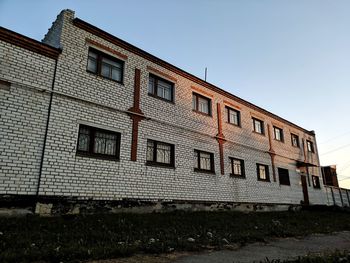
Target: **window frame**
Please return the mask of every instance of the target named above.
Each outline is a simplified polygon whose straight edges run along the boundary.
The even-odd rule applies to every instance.
[[[238,127],[241,127],[241,115],[240,111],[232,108],[228,106],[225,106],[227,116],[226,121],[228,123]],[[238,123],[237,124],[232,122],[230,122],[230,111],[236,112],[237,114],[237,119]]]
[[[149,72],[148,87],[148,95],[156,98],[167,102],[174,103],[175,91],[175,83],[172,82],[166,79],[162,78],[157,75],[150,73]],[[171,85],[171,99],[169,100],[158,95],[158,86],[157,88],[158,82],[160,80],[167,83]],[[154,80],[154,88],[153,93],[150,93],[149,90],[149,82],[150,78],[153,78]]]
[[[125,65],[125,61],[124,61],[113,56],[105,53],[99,50],[92,47],[89,47],[88,52],[88,57],[87,61],[86,70],[87,72],[98,76],[118,83],[123,85],[124,81],[124,75]],[[121,79],[120,81],[109,77],[103,76],[101,72],[102,70],[102,59],[105,58],[113,61],[114,62],[119,63],[121,66]],[[89,61],[89,57],[90,51],[96,54],[97,55],[96,64],[96,72],[92,71],[88,69]]]
[[[194,171],[196,172],[213,173],[213,174],[215,173],[214,158],[214,153],[209,152],[201,150],[195,149],[194,150],[195,154],[197,151],[198,155],[198,162],[197,164],[198,168],[196,167],[194,167]],[[211,169],[209,170],[200,168],[200,154],[202,153],[209,154],[210,156],[210,163]]]
[[[77,146],[76,151],[76,155],[79,156],[95,158],[114,160],[119,160],[120,158],[121,133],[104,129],[99,128],[90,126],[83,124],[79,124],[78,135]],[[94,153],[94,144],[96,132],[103,132],[101,133],[116,135],[116,154],[114,155],[104,154],[98,153]],[[80,131],[81,128],[85,128],[89,129],[90,143],[89,141],[88,151],[85,151],[79,150],[79,143],[81,134]]]
[[[253,117],[252,116],[253,124],[253,132],[257,134],[263,135],[264,137],[265,133],[264,121],[260,119]],[[261,126],[261,132],[256,131],[255,126],[255,122],[260,122]]]
[[[312,180],[313,188],[316,189],[321,189],[320,181],[320,177],[318,176],[312,175]],[[315,183],[314,179],[317,178],[316,183]]]
[[[196,98],[196,108],[194,109],[192,104],[192,112],[193,111],[203,115],[212,117],[212,99],[211,99],[200,94],[195,92],[192,92],[192,102],[193,104],[193,96],[197,97]],[[199,110],[199,98],[200,98],[204,99],[208,101],[208,113],[207,113],[200,111]]]
[[[276,126],[273,126],[274,136],[274,140],[281,142],[284,142],[284,133],[283,129]],[[280,133],[280,139],[277,139],[276,135],[276,131],[279,131]]]
[[[270,182],[269,167],[269,166],[264,164],[258,163],[256,164],[257,168],[257,177],[258,181],[269,182]],[[260,178],[260,166],[264,166],[265,167],[266,179],[264,179]]]
[[[291,143],[293,147],[301,148],[300,147],[300,143],[299,136],[293,133],[291,133]],[[293,142],[293,135],[295,137],[297,141],[297,145],[294,145]]]
[[[234,157],[229,157],[231,164],[231,171],[230,176],[240,178],[246,178],[245,170],[245,166],[244,161],[245,160]],[[238,161],[240,162],[241,170],[241,174],[235,174],[234,171],[234,161]]]
[[[314,146],[312,141],[308,140],[306,140],[307,150],[308,152],[315,153],[315,151]],[[309,147],[310,145],[310,149]]]
[[[284,168],[280,168],[279,166],[278,171],[279,181],[280,185],[284,185],[289,186],[291,185],[290,182],[289,170]],[[288,180],[285,180],[289,182],[285,182],[284,178],[282,181],[281,178],[281,171],[285,171],[287,172]],[[284,175],[283,173],[282,175]]]
[[[175,146],[176,145],[165,142],[151,139],[147,139],[146,144],[147,142],[146,149],[146,165],[153,166],[167,167],[171,168],[175,168]],[[157,162],[157,146],[159,143],[164,144],[165,144],[171,147],[170,163],[165,163]],[[153,142],[153,156],[152,161],[147,160],[148,142],[151,141]]]

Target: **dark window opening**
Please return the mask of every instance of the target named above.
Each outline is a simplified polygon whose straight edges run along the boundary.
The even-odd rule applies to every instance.
[[[211,153],[203,151],[198,150],[194,150],[194,167],[195,171],[207,171],[214,172],[214,157],[213,153]]]
[[[160,98],[164,100],[173,102],[174,100],[174,83],[168,81],[157,76],[150,74],[149,79],[148,94],[155,97]]]
[[[89,48],[88,58],[87,71],[103,77],[109,79],[122,83],[123,82],[123,78],[124,62],[116,58],[101,52],[95,49],[91,48]]]
[[[151,140],[147,140],[147,155],[146,159],[147,163],[151,165],[154,164],[162,166],[167,166],[174,167],[175,165],[175,155],[174,146],[175,145],[162,142]]]
[[[120,139],[120,133],[105,130],[84,125],[80,125],[79,128],[78,144],[77,149],[77,154],[80,155],[96,157],[107,157],[113,159],[119,159]]]
[[[288,169],[278,168],[279,181],[281,185],[290,185],[290,182],[289,173]]]

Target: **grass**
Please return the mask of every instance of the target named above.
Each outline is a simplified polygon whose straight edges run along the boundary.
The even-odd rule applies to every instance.
[[[327,233],[337,231],[350,230],[350,213],[331,211],[300,211],[298,212],[244,213],[232,212],[181,212],[162,214],[108,214],[53,217],[46,218],[33,215],[21,218],[0,218],[0,262],[30,262],[34,261],[49,262],[77,262],[89,259],[101,259],[123,257],[138,253],[164,253],[174,251],[197,251],[209,248],[221,249],[228,244],[243,244],[248,242],[263,241],[270,237],[304,236],[313,233]]]

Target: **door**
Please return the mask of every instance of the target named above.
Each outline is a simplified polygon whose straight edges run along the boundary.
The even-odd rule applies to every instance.
[[[305,175],[301,175],[301,180],[303,193],[304,201],[304,205],[309,205],[309,199],[308,195],[307,182],[306,177]]]

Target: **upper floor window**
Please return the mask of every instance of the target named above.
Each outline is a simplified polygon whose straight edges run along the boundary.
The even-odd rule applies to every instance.
[[[147,159],[147,164],[155,164],[165,166],[169,166],[174,167],[175,161],[174,146],[175,145],[166,143],[153,140],[147,140],[147,154],[146,161]]]
[[[214,172],[214,157],[213,153],[211,153],[203,151],[198,150],[194,150],[194,165],[195,171],[207,171]]]
[[[261,164],[257,164],[257,172],[258,180],[265,181],[270,181],[269,174],[269,170],[268,165]]]
[[[148,94],[171,102],[174,101],[174,83],[168,81],[157,76],[150,74],[149,79]]]
[[[275,140],[283,142],[284,141],[283,130],[280,128],[274,126],[273,129],[274,127],[274,136]]]
[[[261,134],[264,134],[264,122],[258,119],[254,118],[252,118],[253,122],[253,128],[254,132]]]
[[[244,164],[244,160],[239,159],[235,158],[230,158],[231,160],[231,165],[232,171],[231,175],[234,176],[241,177],[245,177],[245,171]]]
[[[120,137],[120,133],[105,130],[97,128],[84,125],[80,125],[79,128],[78,144],[77,149],[77,154],[84,155],[100,157],[107,157],[115,159],[119,159]]]
[[[313,187],[319,189],[320,189],[320,181],[318,176],[314,176],[314,174],[312,177]]]
[[[105,78],[113,80],[118,82],[121,83],[123,82],[123,74],[124,62],[116,58],[101,52],[95,49],[91,48],[89,48],[88,58],[87,71],[96,74]]]
[[[314,153],[314,147],[312,142],[308,140],[306,140],[307,146],[307,151],[310,152]]]
[[[297,147],[299,147],[299,136],[294,134],[291,134],[291,138],[292,146]]]
[[[227,117],[227,122],[235,125],[240,126],[240,112],[236,110],[226,106],[225,108]]]
[[[279,181],[281,185],[290,185],[290,182],[289,173],[288,169],[278,168]]]
[[[196,93],[193,93],[192,100],[192,109],[195,111],[211,116],[211,99],[208,98],[203,96]]]

